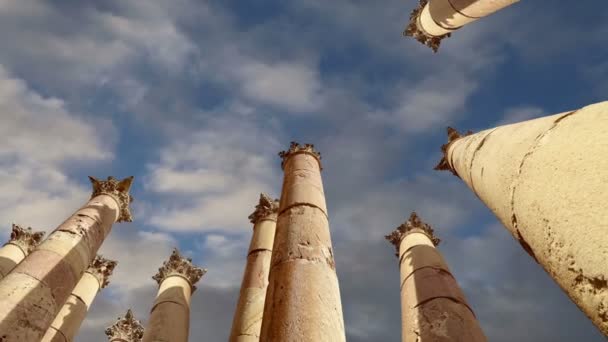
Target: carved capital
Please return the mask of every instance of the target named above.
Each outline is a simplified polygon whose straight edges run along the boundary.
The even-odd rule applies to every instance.
[[[104,259],[101,255],[97,255],[96,257],[90,265],[86,272],[91,274],[96,277],[100,285],[100,289],[105,288],[109,283],[109,277],[112,275],[113,271],[117,264],[117,262],[112,260]]]
[[[255,224],[259,221],[277,213],[279,208],[279,199],[273,199],[269,196],[261,192],[259,202],[256,206],[254,212],[248,217],[251,223]]]
[[[207,269],[202,269],[193,265],[191,258],[184,258],[175,247],[168,261],[164,262],[162,267],[160,267],[158,273],[152,277],[159,285],[167,278],[171,276],[179,276],[187,280],[190,284],[192,288],[192,292],[194,292],[196,288],[194,284],[199,281],[202,276],[207,272]]]
[[[13,244],[21,248],[25,255],[27,255],[33,251],[41,242],[46,232],[33,232],[32,227],[24,228],[13,223],[9,242],[6,244]]]
[[[102,194],[111,196],[118,202],[120,209],[120,214],[117,222],[132,222],[132,217],[130,212],[129,205],[133,200],[133,198],[129,193],[130,188],[134,177],[128,177],[120,181],[111,176],[106,179],[108,180],[99,180],[94,177],[89,176],[93,189],[91,199]]]
[[[440,243],[440,239],[434,236],[434,231],[430,225],[422,221],[415,212],[412,212],[410,218],[403,224],[396,228],[397,229],[384,237],[395,246],[396,250],[396,256],[399,257],[399,250],[401,242],[406,235],[411,231],[415,229],[423,231],[431,240],[436,247]]]
[[[470,135],[474,133],[472,131],[468,131],[464,134],[461,135],[457,130],[451,127],[447,127],[448,142],[440,147],[443,154],[442,158],[439,163],[435,166],[434,170],[448,170],[454,175],[460,178],[455,169],[451,165],[448,160],[448,150],[452,143],[461,138]]]
[[[439,47],[442,40],[451,36],[451,32],[440,36],[433,36],[428,34],[420,27],[420,23],[419,19],[423,9],[427,4],[429,0],[420,0],[418,6],[411,12],[410,16],[410,20],[408,25],[403,33],[404,36],[410,36],[425,45],[429,47],[436,53]]]
[[[143,339],[144,329],[140,321],[135,319],[132,313],[131,309],[129,309],[124,317],[119,317],[116,323],[106,329],[105,333],[110,341],[120,341],[139,342]]]
[[[313,144],[308,144],[300,145],[299,143],[291,141],[290,148],[286,151],[279,152],[279,155],[282,159],[281,166],[283,170],[288,158],[296,154],[304,153],[308,154],[312,156],[316,159],[319,164],[320,169],[322,170],[321,159],[321,152],[316,151]]]

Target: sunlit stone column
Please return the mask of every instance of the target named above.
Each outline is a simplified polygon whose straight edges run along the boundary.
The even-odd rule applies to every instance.
[[[489,15],[520,0],[419,0],[419,6],[410,14],[410,21],[404,33],[407,36],[411,36],[420,42],[430,47],[436,52],[442,39],[450,36],[452,32],[467,24]]]
[[[92,303],[100,289],[105,288],[109,283],[109,279],[117,263],[113,261],[97,256],[93,262],[85,272],[47,331],[41,341],[44,342],[72,342],[81,326]]]
[[[445,156],[436,169],[449,170],[462,179],[471,189],[492,211],[518,241],[524,250],[538,262],[603,333],[608,335],[608,146],[608,102],[601,102],[573,111],[509,125],[501,126],[470,135],[462,137],[453,129],[449,129],[449,144],[442,146]]]
[[[186,258],[182,257],[177,249],[175,249],[167,262],[165,261],[159,271],[153,278],[158,282],[159,286],[158,294],[151,310],[150,316],[143,339],[144,342],[170,341],[171,342],[188,342],[190,315],[190,309],[191,295],[197,287],[194,286],[207,271],[193,265],[190,258]]]
[[[131,221],[129,206],[131,199],[129,193],[132,177],[119,181],[110,177],[104,182],[91,177],[93,192],[90,201],[64,222],[8,275],[0,281],[0,330],[7,341],[39,341],[67,299],[84,272],[93,260],[100,246],[109,233],[114,222]]]
[[[273,243],[274,239],[279,202],[262,193],[255,210],[249,217],[250,221],[254,224],[252,236],[238,302],[234,317],[230,339],[231,342],[250,342],[259,341],[267,287]]]
[[[139,320],[136,320],[133,315],[131,309],[129,309],[124,317],[119,317],[116,323],[106,329],[105,332],[110,342],[140,342],[142,339],[144,333],[144,329]]]
[[[31,228],[22,228],[21,226],[13,224],[10,239],[0,250],[0,280],[4,277],[20,263],[43,239],[45,232],[33,232]]]
[[[311,144],[302,145],[292,142],[289,150],[280,153],[284,177],[274,244],[260,340],[265,342],[294,341],[338,342],[345,341],[345,335],[339,287],[335,267],[326,206],[321,175],[321,157]]]
[[[416,213],[412,213],[408,221],[403,224],[386,237],[396,247],[399,260],[401,278],[402,342],[417,342],[422,341],[445,342],[457,341],[478,342],[487,341],[472,310],[468,304],[461,290],[442,256],[435,247],[439,244],[440,240],[434,236],[433,229],[427,224],[421,221]]]

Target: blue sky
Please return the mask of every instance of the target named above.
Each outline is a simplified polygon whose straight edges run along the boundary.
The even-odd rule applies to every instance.
[[[51,231],[89,198],[90,188],[86,175],[123,177],[134,175],[134,223],[117,224],[100,252],[119,262],[110,286],[99,294],[77,341],[104,340],[103,329],[131,306],[139,319],[146,320],[157,287],[151,278],[175,245],[210,271],[201,281],[192,304],[191,340],[222,341],[227,340],[252,227],[247,219],[262,191],[278,196],[282,179],[278,154],[292,140],[315,144],[323,154],[323,175],[349,341],[400,341],[399,274],[392,247],[382,238],[416,210],[444,240],[440,247],[491,341],[602,341],[601,335],[534,261],[530,259],[482,203],[455,176],[434,171],[447,126],[476,130],[569,110],[606,99],[608,4],[587,0],[572,3],[523,1],[466,27],[444,41],[438,54],[401,34],[416,1],[260,1],[244,4],[240,1],[151,0],[147,1],[63,1],[0,0],[0,235],[6,237],[13,222]]]

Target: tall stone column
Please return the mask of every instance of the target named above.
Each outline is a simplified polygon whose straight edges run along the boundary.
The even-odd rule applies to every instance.
[[[230,339],[231,342],[250,342],[259,341],[265,302],[272,251],[274,240],[279,202],[262,193],[255,210],[249,217],[250,221],[254,224],[252,237],[249,249],[238,302],[233,321]]]
[[[414,342],[423,341],[446,342],[456,341],[477,342],[487,341],[472,310],[468,304],[456,280],[451,273],[443,257],[435,247],[439,244],[440,240],[434,236],[433,229],[419,218],[414,211],[407,221],[386,237],[396,248],[399,261],[401,277],[402,337],[402,342]]]
[[[419,6],[410,14],[410,21],[404,33],[407,36],[411,36],[420,42],[432,48],[434,52],[437,52],[442,39],[450,37],[451,33],[461,27],[479,19],[487,16],[512,4],[520,0],[419,0]]]
[[[13,224],[10,239],[0,250],[0,280],[4,277],[20,263],[26,256],[30,254],[35,247],[41,242],[45,232],[33,232],[31,228],[22,228],[21,226]]]
[[[292,141],[289,150],[280,153],[284,177],[274,244],[260,340],[265,342],[294,341],[340,342],[345,340],[345,334],[338,279],[336,273],[321,174],[321,157],[311,144],[301,145]]]
[[[490,209],[519,242],[524,250],[539,263],[604,334],[608,335],[608,157],[608,102],[601,102],[573,111],[509,125],[501,126],[466,136],[460,136],[455,130],[448,128],[449,142],[442,147],[444,157],[436,169],[448,170],[463,180],[469,187]]]
[[[29,341],[39,341],[42,337],[71,293],[77,283],[96,255],[99,248],[111,229],[113,222],[132,221],[128,206],[132,199],[129,193],[132,177],[119,181],[110,176],[105,182],[91,177],[93,192],[90,200],[86,204],[63,223],[10,273],[0,281],[0,331],[6,342]]]
[[[188,342],[190,315],[190,309],[191,295],[197,287],[194,286],[207,271],[193,265],[191,259],[182,257],[177,249],[174,250],[168,261],[165,261],[159,271],[153,278],[159,284],[159,288],[157,296],[153,305],[147,327],[143,337],[143,342],[171,341],[172,342]]]
[[[105,259],[98,255],[83,275],[72,292],[70,296],[57,315],[41,341],[42,342],[72,342],[74,339],[90,307],[98,292],[109,284],[109,279],[117,263],[113,261]]]
[[[130,308],[124,317],[119,317],[116,323],[106,329],[105,332],[110,342],[141,342],[144,333],[144,329],[139,320],[135,319]]]

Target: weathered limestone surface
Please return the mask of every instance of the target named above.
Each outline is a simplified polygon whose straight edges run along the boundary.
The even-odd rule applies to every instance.
[[[528,253],[539,263],[604,334],[608,335],[608,238],[608,213],[606,201],[608,188],[608,102],[602,102],[573,111],[491,129],[461,138],[453,134],[450,143],[444,147],[445,157],[437,168],[451,170],[463,180],[494,213]]]
[[[113,271],[117,263],[113,261],[97,256],[93,262],[81,278],[54,320],[41,341],[44,342],[72,342],[74,339],[93,301],[100,289],[105,288],[109,283],[109,278]]]
[[[43,232],[33,232],[31,228],[24,228],[18,225],[13,224],[10,239],[0,250],[0,280],[11,271],[35,248],[40,244],[45,233]]]
[[[261,193],[260,199],[255,211],[249,218],[254,225],[252,239],[250,245],[238,302],[234,317],[230,338],[231,342],[259,341],[265,302],[272,251],[274,240],[279,202]]]
[[[280,154],[283,159],[282,165],[285,172],[275,239],[273,249],[260,341],[329,341],[334,342],[345,341],[345,335],[339,287],[336,273],[322,182],[320,174],[320,154],[310,145],[301,146],[293,142],[289,150]]]
[[[110,342],[140,342],[142,339],[144,333],[144,329],[139,320],[136,320],[133,315],[131,309],[129,309],[124,317],[119,317],[116,323],[106,329],[105,333],[107,336]]]
[[[414,212],[410,219],[386,237],[396,248],[400,263],[401,286],[402,326],[402,341],[407,342],[431,341],[444,342],[452,341],[473,342],[480,342],[487,340],[454,277],[452,276],[444,259],[435,247],[440,242],[434,235],[433,230],[429,225],[422,222]]]
[[[117,221],[131,221],[128,205],[132,199],[128,193],[133,177],[120,181],[110,177],[105,182],[92,178],[93,192],[91,200],[63,223],[10,273],[0,281],[0,331],[5,342],[30,341],[39,341],[67,299],[82,275],[94,258],[105,237],[109,234],[112,224]]]
[[[158,293],[152,308],[148,324],[143,337],[143,342],[156,342],[160,341],[183,342],[188,342],[190,315],[190,304],[192,292],[197,288],[193,285],[206,273],[206,270],[198,268],[191,263],[191,259],[183,258],[175,248],[169,260],[165,262],[153,279],[157,281],[159,285]]]
[[[436,52],[442,39],[450,36],[451,33],[461,27],[497,11],[519,1],[520,0],[420,0],[419,5],[410,16],[410,22],[404,34],[413,37],[422,43],[430,47]]]

